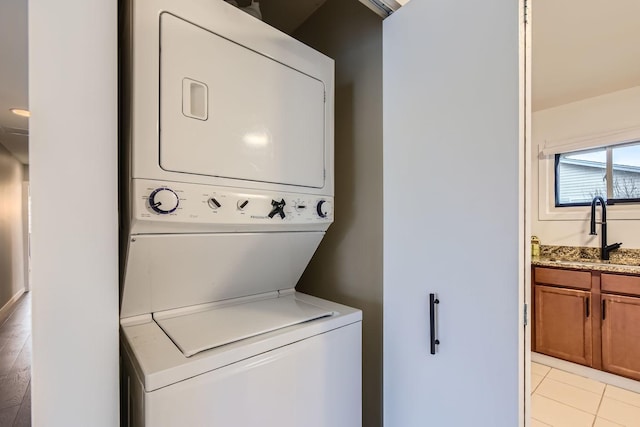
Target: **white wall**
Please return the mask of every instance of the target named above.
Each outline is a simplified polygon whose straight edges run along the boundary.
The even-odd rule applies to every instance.
[[[23,235],[22,204],[22,189],[23,171],[22,164],[0,144],[0,309],[7,305],[9,301],[24,291],[24,259],[23,250],[24,246]]]
[[[295,37],[336,60],[335,180],[336,184],[335,220],[299,283],[297,290],[363,309],[363,425],[369,427],[382,425],[382,169],[382,20],[357,0],[329,0],[296,31]]]
[[[539,173],[541,165],[544,174],[544,161],[553,162],[553,156],[546,160],[539,161],[538,146],[546,140],[554,141],[636,126],[640,126],[640,86],[548,109],[535,112],[532,119],[532,138],[533,142],[532,161],[532,233],[540,238],[542,244],[551,245],[586,246],[598,247],[600,243],[599,236],[589,236],[590,207],[583,207],[582,219],[576,220],[545,219],[540,210],[545,208],[544,194],[540,197]],[[608,242],[623,242],[625,248],[640,248],[640,206],[626,205],[616,205],[607,208],[608,218]],[[621,209],[636,210],[638,219],[615,219],[616,211]]]
[[[34,426],[116,426],[118,422],[118,300],[117,95],[117,2],[96,0],[29,0],[29,104],[32,114],[30,121],[30,166],[32,203],[33,347],[32,382],[32,413]]]

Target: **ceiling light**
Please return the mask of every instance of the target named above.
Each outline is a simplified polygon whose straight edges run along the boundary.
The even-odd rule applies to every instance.
[[[22,117],[30,117],[31,114],[29,110],[21,109],[17,108],[14,108],[10,109],[10,111],[15,114]]]

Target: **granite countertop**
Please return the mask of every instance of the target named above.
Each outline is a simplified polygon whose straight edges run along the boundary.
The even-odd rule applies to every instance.
[[[580,270],[592,270],[604,272],[631,274],[636,274],[640,275],[640,249],[620,249],[610,253],[610,261],[603,261],[599,259],[600,252],[600,248],[561,246],[551,246],[541,245],[540,256],[532,258],[532,265],[537,266],[575,269]]]

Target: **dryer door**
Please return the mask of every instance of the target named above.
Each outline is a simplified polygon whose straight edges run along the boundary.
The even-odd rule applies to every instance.
[[[160,89],[160,167],[169,171],[227,178],[319,188],[324,187],[325,149],[325,87],[322,81],[294,69],[284,64],[167,13],[161,15]]]

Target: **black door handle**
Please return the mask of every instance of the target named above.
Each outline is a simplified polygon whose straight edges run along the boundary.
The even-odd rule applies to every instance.
[[[436,345],[439,345],[440,343],[439,339],[437,339],[436,334],[436,305],[438,305],[440,301],[437,299],[436,294],[433,293],[429,294],[430,312],[430,352],[432,355],[436,354]]]
[[[606,300],[603,299],[602,302],[602,320],[605,320],[606,316]]]

